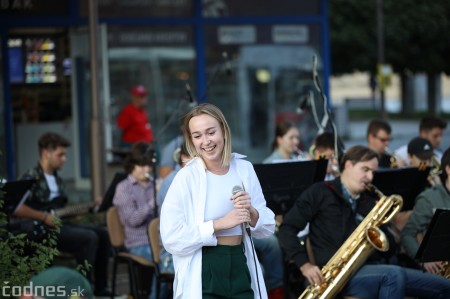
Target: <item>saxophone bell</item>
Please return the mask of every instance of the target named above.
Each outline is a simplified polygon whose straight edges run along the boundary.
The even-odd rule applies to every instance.
[[[385,234],[382,230],[377,227],[370,227],[366,229],[366,237],[369,242],[375,249],[380,251],[385,252],[389,250],[389,242]]]

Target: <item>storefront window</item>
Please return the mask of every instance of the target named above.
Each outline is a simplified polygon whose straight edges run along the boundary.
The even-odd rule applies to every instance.
[[[208,94],[209,101],[222,109],[230,123],[233,138],[234,150],[246,154],[253,163],[261,162],[271,151],[270,145],[274,137],[274,129],[277,122],[285,119],[297,123],[301,133],[301,148],[307,151],[317,130],[311,113],[298,113],[297,108],[304,97],[311,89],[321,118],[323,114],[323,107],[312,82],[312,59],[315,55],[319,60],[319,74],[322,67],[321,59],[320,42],[317,37],[318,26],[310,25],[243,25],[241,26],[209,26],[206,31],[208,78],[214,77],[215,64],[231,65],[231,70],[227,71],[228,67],[224,67],[222,72],[211,85]],[[229,61],[222,61],[224,51],[229,58]]]
[[[124,27],[108,29],[109,49],[109,66],[111,93],[111,115],[114,122],[122,107],[129,103],[129,93],[132,86],[136,84],[143,84],[149,91],[147,107],[157,145],[160,150],[165,143],[178,136],[180,119],[188,108],[189,99],[186,98],[186,83],[194,88],[196,84],[195,75],[195,53],[193,45],[192,33],[189,27],[175,27],[129,28]],[[114,126],[113,136],[115,145],[119,146],[121,132]]]

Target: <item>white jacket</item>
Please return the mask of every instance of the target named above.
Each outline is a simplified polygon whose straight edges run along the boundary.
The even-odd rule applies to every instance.
[[[161,212],[160,232],[165,249],[173,255],[173,259],[175,271],[175,277],[173,289],[175,299],[184,298],[191,298],[195,299],[202,298],[202,246],[217,246],[217,241],[213,227],[213,220],[204,222],[204,213],[206,197],[206,166],[201,158],[194,158],[183,168],[178,172],[171,185],[164,201]],[[274,213],[266,205],[262,190],[252,164],[245,160],[241,160],[244,156],[233,153],[231,159],[246,190],[251,196],[252,205],[259,213],[259,218],[255,227],[251,227],[252,237],[257,238],[268,237],[274,233],[275,226]],[[259,263],[256,256],[256,270],[250,238],[244,232],[244,242],[248,268],[251,275],[251,286],[257,299],[267,299],[267,293]],[[260,298],[257,284],[256,271],[258,271],[261,294]],[[219,190],[217,191],[230,193],[230,190]]]

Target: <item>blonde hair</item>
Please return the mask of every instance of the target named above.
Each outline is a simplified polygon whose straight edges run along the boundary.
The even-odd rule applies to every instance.
[[[205,114],[212,117],[218,121],[222,130],[224,137],[224,148],[222,154],[222,166],[224,167],[229,165],[231,157],[231,136],[230,129],[226,120],[223,114],[219,108],[212,104],[205,103],[197,106],[193,108],[184,115],[183,122],[183,133],[186,144],[186,148],[188,152],[190,157],[199,157],[201,156],[197,151],[192,141],[192,138],[189,126],[189,123],[192,118],[198,116]]]

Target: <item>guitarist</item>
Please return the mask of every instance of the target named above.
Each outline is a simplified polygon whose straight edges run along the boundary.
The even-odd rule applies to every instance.
[[[16,211],[15,216],[22,218],[34,219],[42,222],[51,227],[54,227],[53,221],[56,216],[46,210],[53,203],[59,202],[59,209],[67,202],[67,197],[62,178],[58,175],[57,171],[63,167],[67,157],[67,149],[71,143],[65,138],[55,133],[45,133],[38,139],[39,155],[39,160],[36,166],[23,175],[21,179],[37,179],[36,183],[31,189],[31,194],[27,202]],[[58,238],[57,249],[61,251],[68,252],[75,256],[78,264],[84,264],[85,259],[92,267],[87,276],[89,280],[94,283],[94,292],[96,296],[110,296],[111,292],[107,288],[107,267],[110,248],[109,237],[106,229],[102,227],[81,225],[64,221],[62,225]]]

